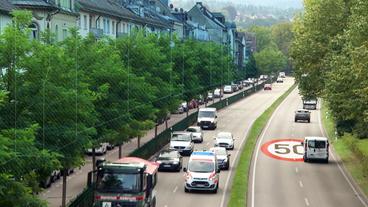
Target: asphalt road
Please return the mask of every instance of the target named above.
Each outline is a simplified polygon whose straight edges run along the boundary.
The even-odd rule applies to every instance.
[[[294,111],[302,106],[302,102],[297,90],[294,90],[280,106],[273,115],[259,140],[256,153],[254,155],[251,170],[252,174],[249,181],[249,187],[248,206],[253,207],[301,207],[306,206],[329,207],[368,207],[367,202],[348,176],[342,169],[341,163],[337,159],[333,149],[330,148],[330,156],[328,164],[322,163],[305,163],[302,161],[288,161],[275,159],[267,155],[261,150],[261,146],[269,141],[277,139],[291,138],[302,139],[306,136],[325,136],[321,123],[319,110],[312,111],[311,118],[311,123],[294,123]],[[304,148],[300,147],[297,152],[302,154]],[[286,152],[287,150],[278,152]]]
[[[231,163],[229,171],[221,171],[220,176],[220,183],[218,193],[214,194],[202,192],[198,192],[184,193],[184,172],[160,172],[156,189],[157,191],[157,207],[186,207],[190,206],[197,207],[223,207],[227,205],[231,185],[232,175],[234,171],[234,164],[238,157],[241,147],[244,143],[247,134],[252,123],[279,97],[294,83],[293,79],[287,78],[284,83],[273,83],[273,91],[261,91],[234,104],[218,112],[218,128],[215,130],[204,131],[204,142],[201,144],[195,144],[195,150],[208,149],[213,146],[213,139],[218,132],[223,131],[227,131],[232,132],[235,138],[235,149],[229,153],[231,153]],[[184,166],[186,166],[189,157],[184,157]]]
[[[87,173],[92,170],[92,160],[90,156],[85,156],[85,165],[78,169],[74,169],[76,171],[67,178],[67,203],[73,199],[81,193],[86,185],[87,181]],[[53,207],[57,207],[61,206],[62,184],[61,178],[59,180],[52,184],[50,188],[46,189],[40,193],[40,197],[48,202],[48,206]],[[123,156],[126,156],[137,148],[137,139],[135,138],[129,142],[124,144],[122,148]],[[173,125],[186,117],[186,113],[181,114],[172,114],[170,119],[168,121],[168,127],[174,126]],[[118,151],[117,147],[113,150],[108,152],[104,157],[109,161],[113,161],[118,159]],[[143,145],[154,137],[155,131],[154,129],[150,129],[144,137],[141,138],[141,145]],[[165,123],[158,126],[158,133],[162,132],[167,128]],[[247,87],[242,90],[232,94],[225,94],[223,98],[227,98],[243,91],[251,87]],[[189,110],[189,114],[194,113],[196,109]],[[251,108],[257,107],[257,105],[251,106]],[[215,102],[219,101],[219,99],[214,99]],[[204,108],[204,105],[199,106]],[[210,101],[209,104],[214,102]],[[245,99],[249,101],[249,98]]]

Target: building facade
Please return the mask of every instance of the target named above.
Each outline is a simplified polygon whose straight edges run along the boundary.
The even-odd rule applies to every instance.
[[[7,25],[11,23],[11,16],[10,12],[14,9],[14,6],[7,0],[0,0],[0,34],[2,33]]]

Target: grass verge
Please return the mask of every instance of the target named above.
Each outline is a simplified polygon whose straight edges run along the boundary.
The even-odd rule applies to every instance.
[[[234,175],[232,186],[230,198],[228,205],[230,207],[235,207],[246,206],[247,199],[248,185],[249,174],[250,166],[254,149],[258,138],[261,134],[268,121],[276,109],[282,102],[291,92],[297,85],[294,85],[290,88],[280,97],[259,117],[256,120],[253,124],[247,136],[245,145],[239,159],[236,169],[235,176]]]
[[[350,134],[345,134],[344,136],[337,138],[335,134],[334,120],[329,111],[327,104],[323,101],[321,112],[322,119],[322,123],[331,142],[336,152],[339,156],[343,162],[345,167],[350,174],[366,195],[368,195],[368,176],[366,167],[367,160],[362,160],[362,157],[368,157],[368,139],[363,139],[359,140]]]

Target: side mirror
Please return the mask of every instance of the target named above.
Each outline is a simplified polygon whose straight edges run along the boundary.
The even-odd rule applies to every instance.
[[[183,170],[183,172],[187,172],[187,168],[184,167]]]
[[[216,168],[216,173],[221,173],[219,172],[221,171],[219,167],[217,170]]]

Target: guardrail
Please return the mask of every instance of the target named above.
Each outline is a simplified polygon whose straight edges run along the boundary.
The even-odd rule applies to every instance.
[[[158,137],[152,139],[139,148],[130,153],[129,156],[133,156],[138,157],[145,159],[149,158],[169,143],[171,136],[171,131],[183,131],[194,123],[196,122],[198,112],[196,112],[191,114],[187,117],[172,126],[172,129],[168,128],[156,136]],[[263,83],[243,91],[233,96],[224,99],[215,103],[208,105],[208,107],[213,107],[219,110],[224,108],[262,89],[265,83]],[[93,191],[92,187],[87,187],[84,191],[68,204],[68,207],[89,207],[93,206]]]

